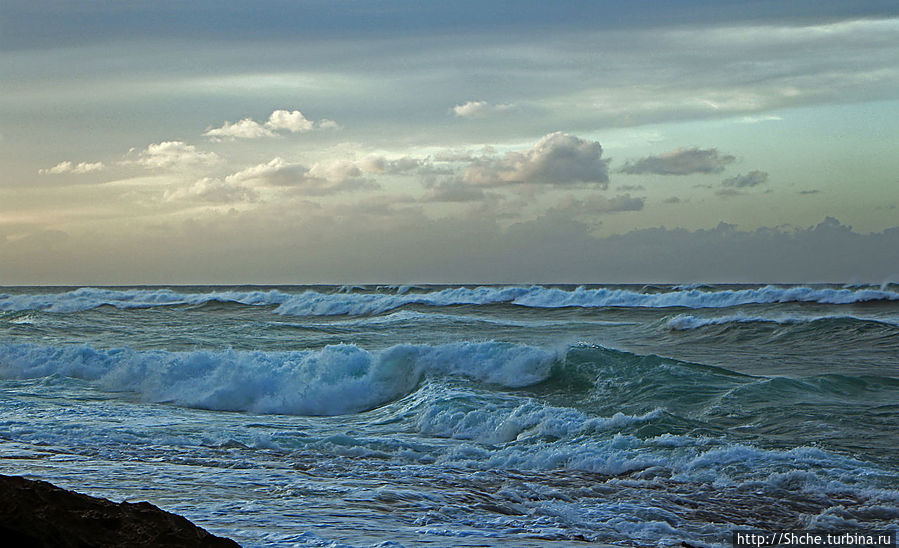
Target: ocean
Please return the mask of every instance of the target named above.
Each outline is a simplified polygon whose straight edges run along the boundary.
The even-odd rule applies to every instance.
[[[147,500],[245,546],[578,546],[591,543],[621,546],[728,545],[735,530],[899,531],[899,287],[862,285],[370,286],[0,288],[0,473],[27,476],[116,501]]]

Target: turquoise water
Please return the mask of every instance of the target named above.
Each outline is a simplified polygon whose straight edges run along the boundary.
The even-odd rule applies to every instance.
[[[899,459],[894,448],[899,425],[899,294],[895,287],[757,286],[285,287],[61,288],[0,288],[0,473],[32,476],[114,500],[148,500],[248,546],[570,546],[587,541],[616,545],[729,544],[732,529],[897,529],[899,518]]]

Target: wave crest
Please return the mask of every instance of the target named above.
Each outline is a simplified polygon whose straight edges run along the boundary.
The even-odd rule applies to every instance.
[[[149,401],[170,402],[189,407],[217,410],[306,415],[335,415],[361,412],[395,400],[413,391],[425,376],[457,376],[510,388],[517,388],[541,382],[548,377],[558,354],[545,349],[499,342],[462,342],[436,346],[420,345],[399,345],[379,351],[370,351],[348,344],[328,346],[323,349],[285,352],[213,351],[172,352],[119,349],[99,350],[87,345],[55,347],[14,343],[0,346],[0,374],[4,378],[38,378],[56,375],[92,381],[103,390],[139,393]]]
[[[403,288],[393,292],[358,292],[350,288],[331,293],[309,290],[299,293],[286,293],[278,290],[262,291],[214,291],[206,293],[181,293],[168,289],[126,289],[83,288],[62,293],[18,294],[0,294],[0,311],[35,310],[58,313],[78,312],[106,305],[122,308],[139,308],[181,305],[199,305],[211,302],[234,303],[249,306],[276,306],[275,313],[304,316],[365,315],[378,314],[407,305],[443,306],[507,304],[535,308],[558,308],[571,307],[724,308],[749,304],[809,302],[839,305],[875,301],[899,301],[899,292],[886,289],[858,288],[827,288],[800,286],[787,287],[767,286],[755,289],[724,289],[711,291],[708,287],[688,287],[649,292],[611,288],[588,288],[564,289],[539,286],[514,287],[457,287],[428,292],[416,292]]]

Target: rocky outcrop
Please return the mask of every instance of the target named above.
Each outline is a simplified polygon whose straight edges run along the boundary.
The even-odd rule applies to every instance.
[[[21,546],[75,548],[98,547],[188,547],[231,548],[240,546],[232,540],[212,535],[183,517],[162,510],[148,502],[128,503],[116,503],[59,488],[47,482],[30,480],[20,477],[0,475],[0,538],[5,546]]]

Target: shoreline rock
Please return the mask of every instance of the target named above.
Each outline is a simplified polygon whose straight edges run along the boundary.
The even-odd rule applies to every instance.
[[[240,548],[237,543],[229,539],[215,536],[181,516],[167,512],[147,502],[130,503],[126,502],[119,503],[66,490],[44,481],[30,480],[22,477],[0,475],[0,538],[6,539],[6,545],[21,546],[73,548],[94,547],[169,547]]]

